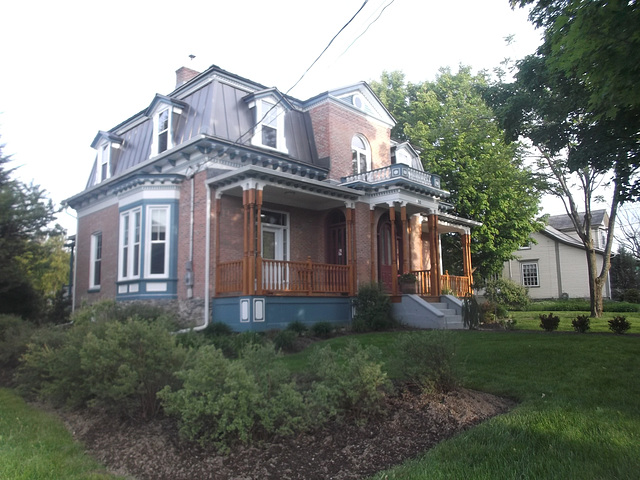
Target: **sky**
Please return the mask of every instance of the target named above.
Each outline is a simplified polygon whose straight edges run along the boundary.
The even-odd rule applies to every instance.
[[[213,65],[287,93],[332,39],[363,4],[363,0],[324,0],[320,3],[297,0],[180,0],[111,0],[105,3],[86,0],[5,1],[0,11],[3,20],[0,32],[0,137],[4,154],[12,154],[12,166],[19,166],[16,175],[22,182],[39,184],[56,204],[83,190],[96,155],[90,145],[99,130],[108,130],[147,107],[157,93],[168,94],[175,88],[175,70],[183,66],[201,71]],[[526,10],[511,10],[508,0],[369,0],[349,26],[345,28],[289,95],[303,100],[330,89],[377,79],[383,71],[402,70],[409,82],[433,80],[441,67],[471,66],[474,72],[496,68],[506,57],[515,60],[533,52],[540,43],[541,33],[528,22]],[[67,209],[57,219],[72,235],[75,231],[74,210]],[[555,204],[548,203],[544,213],[561,213]],[[509,45],[505,39],[513,34],[513,40]]]

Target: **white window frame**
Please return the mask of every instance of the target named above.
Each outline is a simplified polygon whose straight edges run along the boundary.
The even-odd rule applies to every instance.
[[[158,278],[169,278],[170,243],[171,221],[171,207],[167,205],[147,205],[146,217],[145,240],[144,242],[145,248],[144,256],[145,260],[145,278],[157,279]],[[164,271],[161,273],[151,273],[152,264],[152,256],[153,244],[164,244]],[[159,211],[164,212],[165,218],[165,223],[164,240],[160,240],[154,237],[153,220],[153,215],[154,211]]]
[[[371,171],[372,167],[371,150],[370,144],[365,136],[361,134],[357,134],[352,137],[351,143],[352,159],[352,164],[353,174],[359,174],[364,173],[367,171]],[[356,139],[360,140],[365,146],[364,150],[358,146],[354,146],[354,142]],[[365,166],[366,170],[362,171],[360,163],[361,157],[363,155],[365,155]]]
[[[110,178],[110,143],[104,143],[99,146],[98,151],[98,162],[97,166],[98,170],[97,175],[98,182],[102,182]]]
[[[285,110],[275,98],[263,98],[255,101],[256,127],[251,143],[254,145],[278,151],[284,153],[288,153],[284,131]],[[267,126],[276,130],[276,147],[270,146],[263,143],[263,126]]]
[[[100,289],[101,285],[102,269],[102,250],[103,246],[102,239],[102,232],[96,232],[91,235],[90,254],[90,272],[89,285],[90,289]],[[99,268],[97,282],[96,280],[96,268]]]
[[[529,261],[527,262],[521,262],[521,273],[522,285],[528,288],[533,287],[540,287],[540,276],[538,263]],[[535,277],[533,277],[532,273],[527,271],[530,267],[534,267],[535,273]],[[526,279],[532,279],[535,278],[535,284],[528,284]]]
[[[169,150],[175,147],[174,140],[174,127],[177,120],[176,115],[182,114],[182,108],[164,103],[162,106],[159,106],[153,116],[153,134],[151,150],[151,157],[153,157]],[[166,112],[167,114],[167,127],[160,132],[160,121],[161,115]],[[167,137],[166,148],[160,151],[160,135],[166,132]]]
[[[138,207],[120,213],[120,227],[118,265],[118,280],[123,280],[140,279],[140,268],[142,241],[142,209]]]

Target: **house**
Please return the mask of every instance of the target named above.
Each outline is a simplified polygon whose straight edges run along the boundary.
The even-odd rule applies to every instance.
[[[547,224],[543,230],[532,235],[532,241],[526,246],[519,249],[515,254],[516,258],[505,263],[502,276],[528,288],[529,296],[533,299],[569,298],[589,298],[589,289],[586,250],[575,229],[569,215],[557,215],[548,217]],[[597,256],[598,274],[602,266],[609,219],[605,210],[592,211],[592,233]],[[606,298],[611,298],[611,289],[608,281],[602,294]]]
[[[439,177],[424,171],[418,153],[410,144],[392,141],[390,131],[396,122],[365,82],[328,91],[302,101],[212,65],[202,73],[184,67],[177,70],[177,86],[171,94],[154,96],[147,108],[107,131],[99,131],[91,145],[97,152],[85,189],[65,202],[77,211],[77,259],[75,264],[74,307],[104,299],[157,302],[175,310],[183,319],[206,325],[209,320],[226,322],[237,330],[279,328],[295,320],[349,322],[352,313],[351,302],[359,286],[373,281],[382,284],[401,310],[410,301],[412,313],[421,308],[437,320],[447,319],[445,309],[426,304],[422,298],[405,299],[396,280],[401,273],[415,272],[419,294],[438,300],[443,289],[462,295],[471,290],[470,228],[478,223],[453,216]],[[448,276],[440,263],[439,234],[453,232],[462,235],[464,276]],[[444,302],[460,310],[452,296]]]

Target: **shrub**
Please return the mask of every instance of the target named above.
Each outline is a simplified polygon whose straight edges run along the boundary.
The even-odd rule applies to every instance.
[[[35,325],[15,315],[4,315],[0,314],[0,366],[5,366],[11,368],[17,367],[20,356],[26,351],[28,341],[34,330]]]
[[[401,335],[395,343],[397,353],[395,359],[393,367],[403,377],[404,381],[419,386],[423,391],[444,393],[454,389],[458,383],[454,365],[455,346],[450,332],[442,330],[436,330],[427,332],[414,332]]]
[[[206,337],[210,337],[229,336],[233,334],[233,331],[229,325],[225,323],[221,322],[213,322],[208,325],[202,332]]]
[[[350,416],[364,422],[366,418],[382,412],[385,392],[389,385],[386,375],[382,370],[382,364],[377,361],[381,354],[380,350],[372,346],[364,347],[358,342],[351,339],[343,350],[336,352],[329,347],[315,350],[310,357],[311,373],[317,379],[313,385],[311,394],[314,414],[320,418],[328,418],[336,415],[338,419]]]
[[[377,331],[392,328],[395,324],[391,315],[391,304],[389,296],[385,294],[380,286],[376,284],[370,284],[361,286],[355,299],[354,304],[356,311],[352,323],[352,327],[355,332]]]
[[[640,290],[636,289],[626,289],[623,295],[623,301],[636,304],[640,303]]]
[[[586,333],[590,328],[590,319],[588,315],[580,315],[572,320],[572,325],[575,331],[579,333]]]
[[[539,315],[540,321],[540,327],[546,331],[551,332],[558,329],[559,324],[560,320],[558,316],[552,314],[554,313],[549,313],[549,315],[541,314]]]
[[[622,316],[615,316],[613,319],[608,321],[609,329],[613,332],[617,334],[623,334],[630,329],[631,325],[626,319],[626,317]]]
[[[286,330],[290,330],[294,332],[299,336],[303,335],[308,331],[308,327],[302,322],[298,320],[291,322],[287,325]]]
[[[505,278],[498,278],[498,279],[488,281],[485,290],[485,297],[494,302],[506,306],[511,309],[518,310],[524,310],[530,302],[527,290],[525,287]]]
[[[518,322],[514,319],[508,318],[504,318],[499,320],[500,325],[506,330],[513,330]]]
[[[168,331],[174,331],[178,329],[178,324],[175,318],[167,311],[161,307],[138,302],[122,303],[118,303],[112,300],[104,300],[82,308],[72,315],[72,321],[76,324],[97,323],[111,321],[125,322],[127,320],[134,317],[142,321],[151,322],[161,325]]]
[[[313,324],[311,328],[311,333],[317,337],[326,338],[330,337],[333,332],[333,324],[329,322],[318,322]]]
[[[86,382],[94,398],[91,403],[131,416],[140,416],[144,419],[151,419],[159,412],[159,402],[155,394],[166,385],[175,383],[173,373],[181,367],[185,357],[185,351],[176,344],[176,339],[160,325],[148,323],[135,317],[125,322],[112,322],[107,324],[103,335],[97,335],[93,332],[88,332],[80,351],[81,366],[86,376]]]
[[[296,339],[298,336],[296,332],[292,330],[287,330],[285,329],[277,333],[273,339],[274,346],[277,350],[281,350],[285,352],[292,353],[295,351]]]
[[[463,301],[462,312],[463,322],[465,327],[471,329],[477,329],[480,323],[482,315],[482,312],[475,295],[469,294],[465,296]]]

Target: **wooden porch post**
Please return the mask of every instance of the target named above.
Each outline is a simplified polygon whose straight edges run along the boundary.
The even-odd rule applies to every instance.
[[[403,204],[401,207],[401,219],[402,223],[403,243],[403,273],[408,273],[410,270],[410,264],[409,262],[411,253],[410,250],[410,228],[408,224],[407,218],[406,205]]]
[[[249,256],[248,288],[248,294],[251,295],[255,294],[255,247],[256,249],[255,241],[256,237],[255,230],[255,214],[256,192],[255,187],[248,190],[249,202],[249,229],[248,227],[249,235]]]
[[[356,289],[356,261],[355,250],[357,244],[355,240],[355,208],[348,205],[346,207],[346,233],[347,255],[347,263],[349,266],[349,295],[355,295]]]
[[[398,274],[397,263],[397,250],[396,237],[395,214],[395,206],[392,202],[390,205],[389,212],[391,227],[391,233],[392,275],[392,295],[398,295],[398,283],[397,278]]]
[[[242,287],[242,295],[249,295],[249,235],[248,229],[249,208],[249,191],[243,189],[243,264]]]
[[[462,234],[461,239],[463,251],[463,275],[469,279],[469,284],[467,293],[472,293],[471,285],[473,284],[472,273],[473,275],[471,259],[470,242],[470,234]]]
[[[430,250],[431,270],[431,295],[439,297],[441,293],[440,254],[440,246],[438,228],[438,217],[436,213],[428,216]]]
[[[375,229],[375,211],[373,205],[370,208],[370,271],[370,283],[377,282],[376,269],[376,257],[375,253],[376,249],[376,239],[377,237]]]
[[[221,218],[220,220],[221,210],[221,197],[216,191],[215,198],[215,205],[214,209],[215,213],[215,238],[215,283],[215,288],[214,290],[218,295],[219,291],[220,281],[219,268],[221,255],[220,250],[220,241],[221,237],[220,232]]]
[[[262,267],[261,244],[261,212],[263,200],[263,189],[258,189],[256,197],[256,224],[257,222],[256,230],[256,264],[255,275],[256,295],[262,295],[262,273],[263,269]]]

